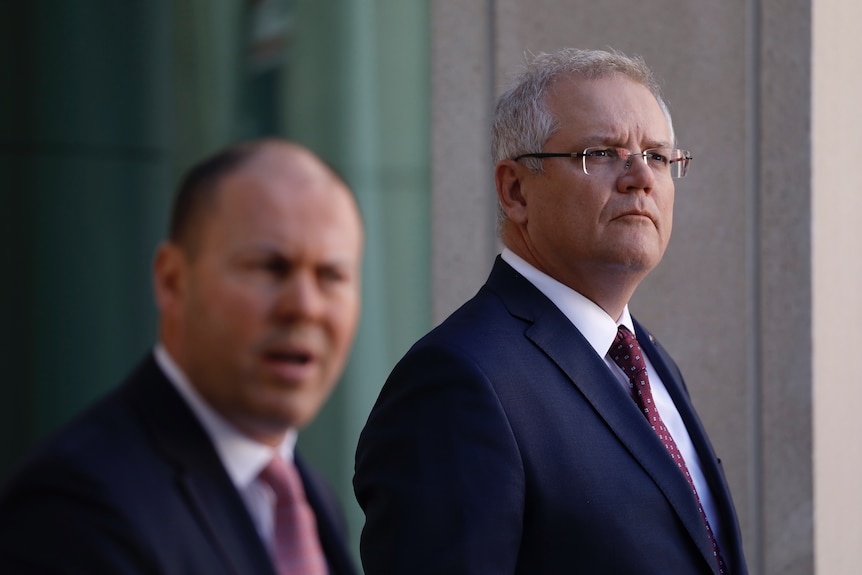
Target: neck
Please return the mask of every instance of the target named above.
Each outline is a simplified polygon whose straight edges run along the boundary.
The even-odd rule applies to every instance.
[[[614,321],[618,321],[640,282],[646,275],[646,271],[634,270],[621,266],[583,264],[562,269],[547,265],[539,258],[534,257],[530,250],[520,250],[517,246],[507,245],[507,248],[538,270],[589,299],[607,313]]]

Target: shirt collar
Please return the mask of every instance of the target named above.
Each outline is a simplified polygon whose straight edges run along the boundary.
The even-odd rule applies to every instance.
[[[580,332],[600,357],[605,356],[616,338],[618,326],[623,324],[634,334],[634,328],[628,305],[625,306],[618,322],[614,321],[604,310],[591,300],[536,268],[508,248],[504,248],[501,254],[502,259],[523,276],[550,300],[569,320]]]
[[[254,480],[277,452],[287,461],[292,460],[297,436],[296,429],[290,429],[281,445],[276,449],[256,441],[241,432],[209,405],[187,378],[160,341],[155,347],[154,354],[156,362],[186,402],[208,434],[221,460],[233,482],[239,489],[243,489]]]

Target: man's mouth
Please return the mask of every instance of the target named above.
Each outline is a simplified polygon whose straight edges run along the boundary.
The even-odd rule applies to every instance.
[[[269,361],[299,365],[304,365],[310,363],[312,360],[312,355],[310,352],[297,350],[272,350],[265,353],[265,357]]]

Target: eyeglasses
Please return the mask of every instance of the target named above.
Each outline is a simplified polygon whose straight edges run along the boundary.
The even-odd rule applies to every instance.
[[[565,157],[573,159],[581,158],[584,173],[588,175],[602,176],[607,175],[617,175],[626,171],[630,168],[633,157],[640,156],[646,165],[650,167],[657,176],[669,176],[676,179],[684,177],[688,170],[692,157],[688,151],[668,148],[652,148],[639,152],[631,152],[624,147],[587,147],[583,152],[561,153],[533,153],[523,154],[514,158],[515,162],[524,158],[548,158]]]

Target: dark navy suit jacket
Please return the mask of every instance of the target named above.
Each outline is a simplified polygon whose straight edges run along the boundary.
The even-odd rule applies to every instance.
[[[52,437],[20,467],[0,493],[0,574],[66,574],[275,575],[273,565],[241,498],[230,479],[204,429],[149,355],[123,386]],[[352,575],[355,571],[345,544],[345,526],[334,496],[322,479],[297,459],[309,501],[316,514],[321,541],[333,575]]]
[[[498,257],[488,282],[471,301],[413,346],[391,373],[359,439],[354,480],[355,493],[367,517],[360,545],[366,575],[397,574],[609,574],[668,575],[718,573],[710,542],[688,483],[608,366],[564,315],[541,292]],[[723,525],[723,552],[733,575],[747,575],[734,507],[720,464],[690,402],[681,374],[668,355],[637,322],[637,338],[667,387],[691,435]]]

